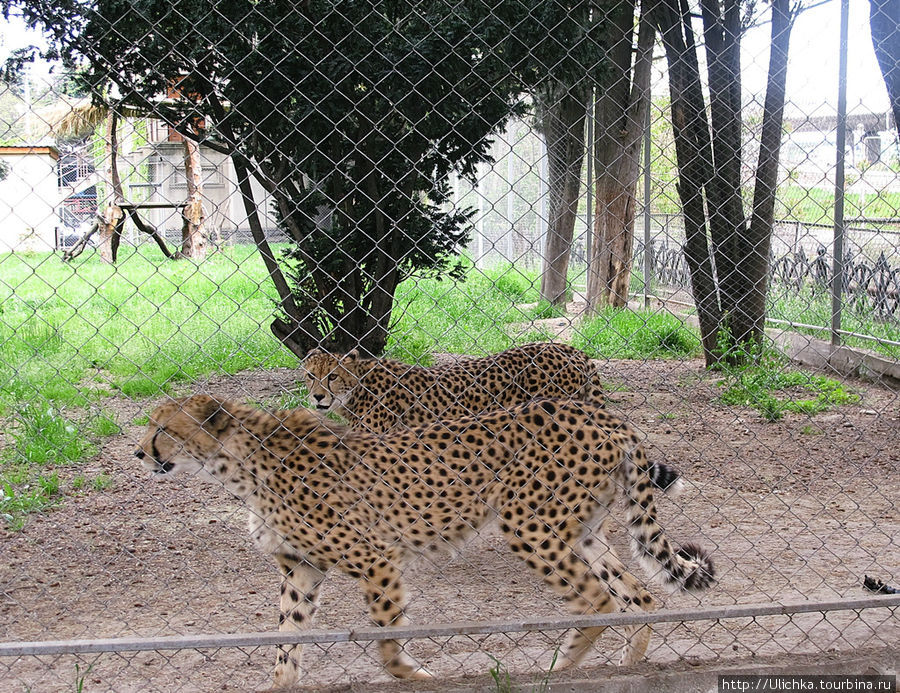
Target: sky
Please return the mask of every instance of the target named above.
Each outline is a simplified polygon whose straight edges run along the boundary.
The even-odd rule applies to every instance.
[[[804,0],[804,4],[811,7],[798,17],[792,35],[787,90],[789,103],[786,110],[788,116],[804,113],[810,115],[834,113],[837,101],[839,48],[840,0]],[[869,0],[850,0],[848,71],[848,112],[885,112],[888,108],[888,99],[872,47],[868,23]],[[742,63],[744,88],[761,102],[765,89],[770,27],[767,23],[750,31],[743,39]],[[0,35],[0,60],[4,59],[11,49],[41,42],[40,36],[27,31],[19,22],[13,21],[4,26]],[[46,76],[46,67],[36,65],[31,68],[34,80]],[[665,92],[665,86],[654,86],[654,93]]]
[[[836,111],[838,88],[840,22],[840,0],[831,0],[801,13],[797,19],[791,37],[787,86],[788,99],[795,110],[801,110],[809,115]],[[848,66],[848,112],[885,112],[889,107],[887,92],[874,54],[869,27],[869,0],[849,0]],[[751,31],[743,40],[744,88],[762,95],[765,90],[770,26],[767,24]],[[806,5],[815,5],[807,0]]]

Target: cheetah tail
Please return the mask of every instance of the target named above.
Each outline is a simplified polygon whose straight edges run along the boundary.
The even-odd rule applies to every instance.
[[[649,572],[666,585],[685,591],[701,590],[710,586],[714,580],[715,568],[711,558],[706,550],[694,544],[686,544],[678,548],[671,544],[656,520],[657,515],[653,494],[653,474],[654,466],[647,466],[645,454],[640,445],[627,452],[620,468],[623,473],[628,503],[628,523],[634,554]]]
[[[653,486],[661,490],[669,496],[672,497],[679,495],[682,491],[684,487],[684,483],[678,470],[671,466],[660,462],[651,462],[650,466],[647,473]]]

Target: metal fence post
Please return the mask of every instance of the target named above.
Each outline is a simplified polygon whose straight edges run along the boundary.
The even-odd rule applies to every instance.
[[[651,263],[650,251],[651,235],[650,227],[651,221],[650,209],[651,197],[651,107],[652,100],[650,92],[647,96],[647,116],[645,121],[644,144],[644,250],[643,266],[644,304],[645,309],[649,308],[650,301]]]
[[[841,0],[838,94],[838,106],[837,123],[834,222],[833,269],[831,289],[832,295],[831,347],[840,347],[840,336],[842,312],[842,291],[844,280],[844,241],[845,231],[844,208],[845,160],[847,105],[848,22],[849,8],[849,0]]]

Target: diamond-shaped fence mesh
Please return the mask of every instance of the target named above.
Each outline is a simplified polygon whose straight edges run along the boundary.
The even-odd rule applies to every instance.
[[[433,677],[430,690],[545,690],[629,674],[651,680],[754,665],[845,673],[894,672],[900,628],[900,406],[900,13],[895,2],[534,2],[523,0],[272,2],[7,2],[0,108],[0,691],[189,691],[301,686],[404,691],[400,679]]]

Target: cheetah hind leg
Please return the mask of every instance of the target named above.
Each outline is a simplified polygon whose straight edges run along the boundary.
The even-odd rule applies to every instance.
[[[574,521],[563,527],[553,527],[541,519],[525,515],[529,521],[538,520],[539,526],[535,533],[544,540],[527,542],[517,535],[516,526],[501,521],[501,528],[513,552],[522,557],[530,568],[542,577],[543,581],[563,598],[569,611],[577,615],[611,613],[617,609],[618,604],[600,578],[594,574],[587,559],[580,554],[579,537],[581,525]],[[556,662],[555,669],[561,670],[578,665],[606,627],[592,627],[571,631],[566,644]]]
[[[629,572],[605,537],[601,526],[599,531],[589,532],[583,539],[578,550],[589,562],[593,573],[606,583],[610,592],[620,604],[623,611],[653,611],[656,607],[656,601],[635,576]],[[652,630],[650,625],[625,625],[626,642],[621,652],[620,665],[632,665],[642,660],[648,648]]]
[[[372,620],[377,626],[402,626],[408,623],[405,612],[407,596],[402,580],[401,570],[397,567],[398,563],[402,565],[402,559],[395,562],[386,557],[375,560],[365,572],[361,582]],[[405,652],[400,642],[391,639],[378,641],[379,650],[387,672],[398,679],[425,680],[433,678],[432,674]]]

